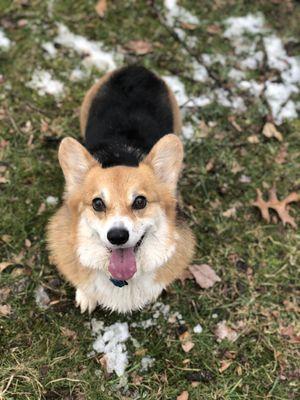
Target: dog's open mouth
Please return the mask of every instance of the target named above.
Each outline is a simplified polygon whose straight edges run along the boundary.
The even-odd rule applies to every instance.
[[[133,277],[137,270],[136,263],[136,253],[142,242],[144,238],[144,234],[134,247],[129,248],[125,248],[113,249],[111,252],[108,269],[113,279],[119,281],[125,281]]]

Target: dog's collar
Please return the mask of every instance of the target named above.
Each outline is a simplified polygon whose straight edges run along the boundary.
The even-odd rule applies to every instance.
[[[128,285],[128,282],[124,280],[121,280],[113,279],[111,276],[110,280],[114,285],[121,288],[122,287]]]

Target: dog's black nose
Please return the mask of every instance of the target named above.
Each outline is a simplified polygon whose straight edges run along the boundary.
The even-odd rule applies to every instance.
[[[108,231],[107,236],[108,240],[114,245],[121,245],[125,244],[128,240],[129,236],[129,232],[125,229],[119,228],[113,228]]]

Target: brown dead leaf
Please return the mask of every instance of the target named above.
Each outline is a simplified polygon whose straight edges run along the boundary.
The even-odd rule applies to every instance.
[[[206,165],[205,170],[206,168],[206,172],[209,172],[213,170],[214,168],[214,159],[210,159]]]
[[[228,118],[228,120],[232,125],[238,132],[242,132],[242,128],[241,127],[236,121],[236,117],[234,115],[230,115]]]
[[[247,140],[249,143],[254,144],[258,144],[260,141],[258,136],[256,135],[252,135],[248,137]]]
[[[128,42],[124,45],[124,47],[125,49],[137,55],[145,55],[149,53],[153,52],[153,46],[150,42],[143,40],[133,40]]]
[[[9,145],[9,141],[5,140],[6,139],[1,139],[0,142],[0,149],[4,149]]]
[[[210,24],[212,25],[208,25],[206,29],[207,33],[212,34],[217,34],[221,33],[221,29],[219,25],[215,24]]]
[[[11,292],[11,289],[8,287],[4,287],[0,289],[0,303],[5,302],[9,296]]]
[[[221,360],[221,367],[218,369],[220,373],[222,373],[229,368],[232,363],[232,361],[228,360]]]
[[[189,393],[187,391],[183,391],[178,397],[177,395],[177,400],[188,400],[189,398]]]
[[[198,126],[199,132],[197,132],[197,137],[201,138],[205,138],[209,135],[210,129],[208,125],[206,124],[204,120],[201,120]]]
[[[237,161],[233,161],[231,169],[231,171],[233,174],[237,174],[237,173],[242,171],[244,169]]]
[[[262,132],[265,137],[270,138],[274,137],[275,138],[279,141],[283,141],[283,137],[281,133],[282,132],[279,132],[273,123],[269,122],[267,122],[264,126]]]
[[[197,27],[197,25],[192,23],[185,22],[181,22],[180,24],[183,29],[188,30],[195,30]]]
[[[288,154],[287,150],[287,146],[286,144],[282,144],[280,148],[278,153],[275,158],[275,163],[280,164],[280,165],[285,163],[286,162],[286,158]]]
[[[132,375],[132,383],[137,386],[141,385],[141,382],[142,384],[144,378],[141,376],[135,373],[133,374]]]
[[[4,184],[9,183],[9,180],[3,176],[0,176],[0,184]]]
[[[45,203],[41,203],[41,204],[37,212],[37,215],[41,215],[44,211],[45,213],[46,207]]]
[[[140,348],[136,350],[134,354],[138,356],[145,356],[146,352],[147,354],[148,349],[146,348]]]
[[[11,314],[11,306],[7,304],[3,305],[0,305],[0,316],[7,316]]]
[[[186,354],[187,353],[190,352],[195,345],[193,342],[189,341],[181,344],[182,348]]]
[[[221,280],[220,278],[210,266],[206,264],[202,264],[198,265],[194,264],[189,267],[190,272],[191,272],[199,286],[204,289],[207,289],[213,286],[216,282],[220,282]]]
[[[12,240],[12,236],[7,234],[5,234],[1,236],[1,240],[6,243],[10,243]]]
[[[180,339],[182,349],[187,353],[191,351],[191,350],[194,346],[194,343],[192,342],[190,333],[187,331],[184,332],[184,333],[179,336],[179,341]]]
[[[297,304],[297,303],[292,301],[286,300],[284,300],[283,303],[287,312],[293,312],[298,313],[300,312],[300,308]]]
[[[226,339],[231,342],[234,342],[237,338],[237,332],[233,329],[227,326],[227,322],[224,320],[220,322],[217,325],[214,333],[216,337],[218,342],[220,342],[225,339]]]
[[[288,338],[289,339],[288,341],[293,344],[299,344],[300,342],[300,333],[296,331],[295,327],[291,325],[287,325],[289,326],[281,326],[279,331],[281,335]]]
[[[74,331],[70,329],[65,327],[62,327],[60,328],[62,335],[63,336],[71,340],[76,340],[77,338],[77,333]]]
[[[27,238],[25,240],[25,246],[28,248],[30,248],[32,244],[30,240]]]
[[[263,219],[270,223],[270,216],[269,209],[275,210],[278,215],[284,226],[288,224],[294,228],[298,227],[293,217],[290,216],[287,207],[290,203],[300,201],[300,196],[295,192],[293,192],[284,199],[280,201],[278,200],[275,187],[269,190],[269,200],[265,201],[262,196],[262,192],[257,188],[257,197],[256,201],[252,203],[255,207],[259,208]]]
[[[237,211],[236,207],[232,207],[230,208],[221,214],[225,217],[228,218],[235,218],[236,216],[236,211]]]
[[[105,0],[99,0],[96,5],[95,8],[97,14],[102,18],[104,17],[107,10],[107,1]]]
[[[12,262],[10,261],[3,261],[5,262],[1,262],[0,265],[0,272],[4,271],[8,266],[12,265]]]

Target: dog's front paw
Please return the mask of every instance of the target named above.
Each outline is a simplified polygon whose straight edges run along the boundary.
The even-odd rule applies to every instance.
[[[80,289],[77,289],[76,292],[76,306],[79,307],[80,307],[81,313],[83,313],[88,310],[89,314],[96,308],[97,304],[97,300],[92,296],[90,294],[90,297],[87,293]]]

